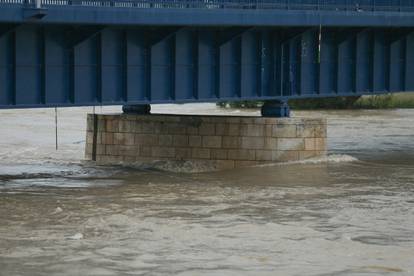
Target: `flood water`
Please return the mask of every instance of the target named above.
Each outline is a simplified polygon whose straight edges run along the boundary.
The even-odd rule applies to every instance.
[[[55,151],[54,109],[0,111],[0,275],[272,275],[414,275],[414,110],[295,112],[294,116],[323,116],[328,118],[329,157],[324,159],[218,172],[200,172],[200,168],[186,164],[184,168],[168,164],[164,169],[114,166],[98,166],[83,160],[86,115],[92,108],[59,109],[58,124],[59,150]],[[154,106],[154,112],[257,114],[257,111],[223,111],[211,104],[177,106]],[[95,108],[97,113],[118,112],[118,107]]]

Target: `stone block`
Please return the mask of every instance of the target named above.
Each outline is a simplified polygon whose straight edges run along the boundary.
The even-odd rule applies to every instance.
[[[229,149],[228,152],[228,159],[233,160],[255,160],[255,150],[237,149]]]
[[[153,120],[151,121],[158,122],[163,122],[167,124],[181,122],[181,121],[183,117],[181,116],[170,115],[154,114],[150,114],[152,115],[147,115],[141,116],[143,115],[136,115],[139,117],[143,117],[144,121]]]
[[[311,150],[308,150],[304,151],[300,151],[299,154],[299,160],[303,160],[311,158],[320,157],[319,152],[320,151]]]
[[[272,161],[282,162],[295,161],[299,160],[299,152],[301,151],[272,151]]]
[[[158,145],[161,146],[172,146],[173,144],[173,137],[172,135],[168,135],[160,134],[158,137]]]
[[[246,124],[242,124],[240,128],[240,135],[242,136],[259,137],[263,137],[264,135],[264,125],[260,124],[261,125]]]
[[[123,132],[130,133],[135,132],[133,131],[135,122],[134,121],[126,120],[120,120],[119,123],[119,132]]]
[[[277,148],[277,138],[269,137],[265,137],[264,140],[264,145],[263,149],[272,150],[276,150]]]
[[[135,144],[138,145],[155,146],[159,145],[159,136],[161,135],[153,134],[135,134]]]
[[[123,133],[114,133],[113,137],[114,139],[114,144],[116,145],[120,145],[124,144],[124,137]]]
[[[142,130],[142,126],[141,122],[135,121],[133,121],[133,133],[139,134],[144,132]]]
[[[317,156],[319,157],[323,157],[327,156],[327,152],[329,151],[326,150],[318,150],[320,151],[315,151],[317,152]]]
[[[159,134],[176,134],[178,133],[174,133],[174,130],[177,125],[177,123],[170,123],[160,122],[160,127]],[[178,134],[180,134],[179,132]]]
[[[92,155],[93,147],[93,145],[91,144],[86,144],[85,150],[85,154],[88,155]]]
[[[119,121],[117,120],[106,120],[106,124],[105,128],[107,132],[118,132],[119,130]]]
[[[221,148],[222,146],[222,137],[220,136],[203,136],[202,139],[202,146],[206,148]]]
[[[199,128],[194,126],[187,126],[186,129],[186,134],[189,135],[198,135],[199,131]]]
[[[189,146],[192,147],[201,147],[202,143],[202,137],[200,136],[189,136]]]
[[[100,132],[98,132],[96,136],[97,142],[97,144],[102,144],[102,136]]]
[[[228,159],[228,150],[224,149],[211,149],[211,159],[218,160],[224,160]]]
[[[102,132],[106,131],[106,121],[104,119],[100,118],[99,120],[98,118],[98,126],[97,130],[100,132]],[[93,121],[93,119],[91,123],[92,125],[90,127],[92,131],[94,127]]]
[[[201,124],[204,121],[204,117],[196,116],[189,116],[183,115],[185,116],[178,116],[179,120],[177,121],[182,125],[184,125],[188,127],[192,127],[198,129]],[[175,116],[170,116],[173,117]]]
[[[251,117],[240,117],[240,124],[255,124],[255,118]]]
[[[122,119],[122,114],[111,115],[105,114],[97,114],[97,115],[99,119],[108,120],[118,120]]]
[[[215,126],[215,135],[221,135],[219,136],[227,135],[228,133],[228,124],[221,123],[217,123]]]
[[[173,146],[178,147],[185,147],[189,145],[189,139],[188,135],[173,135]]]
[[[296,126],[296,137],[305,138],[315,137],[315,125],[310,125],[302,123],[297,125]]]
[[[97,155],[96,158],[96,162],[99,163],[104,163],[103,158],[104,160],[104,156],[102,155]],[[88,160],[92,160],[92,155],[91,158]]]
[[[315,138],[315,150],[322,151],[323,151],[327,149],[326,138]]]
[[[202,135],[208,135],[210,136],[215,135],[215,124],[211,123],[202,123],[199,128],[199,134]]]
[[[304,138],[305,144],[305,148],[303,148],[307,151],[314,151],[316,149],[315,146],[315,138]]]
[[[136,156],[139,151],[139,147],[130,145],[120,145],[118,151],[118,155],[125,156]]]
[[[244,149],[263,149],[264,147],[264,138],[263,136],[261,137],[241,137],[241,148]]]
[[[135,163],[137,160],[138,159],[134,156],[125,156],[123,161],[126,163]]]
[[[91,153],[89,153],[85,152],[84,158],[87,160],[92,160],[93,158]]]
[[[140,133],[147,134],[153,134],[154,132],[154,122],[142,122],[140,124],[139,123]]]
[[[175,151],[175,158],[178,160],[187,160],[191,158],[192,156],[192,149],[190,148],[176,148]]]
[[[276,118],[268,117],[263,119],[265,119],[265,124],[272,125],[276,125],[278,121],[280,118]]]
[[[160,122],[154,122],[153,127],[152,133],[156,134],[160,134],[163,133],[164,123]]]
[[[93,144],[94,141],[93,136],[94,138],[94,133],[90,131],[88,131],[86,137],[86,143],[89,144]]]
[[[256,161],[272,161],[272,151],[270,150],[256,150],[255,157],[256,157]]]
[[[152,155],[152,151],[151,146],[149,146],[141,145],[139,148],[139,156],[144,157],[150,157]]]
[[[137,115],[133,114],[123,114],[123,118],[126,120],[132,121],[136,121],[137,117]]]
[[[87,114],[87,122],[86,131],[93,131],[94,124],[93,123],[93,114]]]
[[[167,129],[169,134],[175,134],[177,135],[182,134],[186,134],[187,128],[182,125],[178,123],[170,123],[166,125],[166,129]]]
[[[305,150],[305,143],[303,138],[278,138],[277,141],[277,146],[278,150],[285,151],[290,151],[295,150],[299,151],[301,150]]]
[[[240,124],[241,120],[241,117],[232,117],[230,116],[225,119],[227,123],[235,125],[233,124]]]
[[[272,135],[272,133],[273,125],[266,124],[264,127],[264,136],[267,137],[271,137]]]
[[[175,148],[167,147],[152,147],[151,150],[151,156],[154,157],[164,157],[173,158],[175,155]]]
[[[273,125],[272,132],[272,137],[281,138],[296,138],[296,125],[285,124],[281,124],[279,123],[275,125]]]
[[[114,134],[109,132],[102,132],[101,135],[102,144],[110,145],[114,144]]]
[[[238,136],[240,135],[240,131],[241,125],[239,124],[229,124],[228,127],[228,135],[231,136]]]
[[[315,130],[314,137],[319,138],[326,138],[327,136],[327,126],[325,125],[316,125],[314,126]]]
[[[102,155],[106,154],[106,146],[101,144],[99,145],[97,145],[96,150],[96,154]]]
[[[119,153],[119,146],[117,145],[106,145],[105,148],[105,153],[106,155],[117,156]]]
[[[193,148],[192,151],[192,158],[197,159],[210,159],[210,149],[202,148]]]
[[[111,164],[123,163],[124,161],[124,156],[103,156],[105,161],[103,162]]]
[[[222,147],[228,149],[235,149],[241,147],[241,137],[235,136],[223,136],[222,139]]]
[[[123,143],[121,144],[126,145],[135,145],[135,135],[132,133],[124,133],[122,134],[123,138]]]

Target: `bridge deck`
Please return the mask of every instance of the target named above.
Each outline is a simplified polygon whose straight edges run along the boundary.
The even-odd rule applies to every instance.
[[[413,11],[414,1],[410,0],[401,1],[387,0],[293,0],[207,0],[41,0],[42,5],[46,7],[61,6],[101,7],[141,8],[165,8],[170,9],[174,8],[185,9],[193,8],[202,9],[265,9],[288,10],[314,10],[357,11],[361,12],[374,11],[395,11],[402,12]],[[0,3],[7,5],[30,5],[34,6],[36,0],[1,0]]]
[[[305,26],[314,25],[337,26],[414,26],[414,0],[397,1],[391,0],[236,0],[99,0],[41,0],[42,6],[48,14],[39,22],[50,23],[93,24],[170,25],[195,25],[216,26],[220,25],[245,26]],[[29,20],[21,8],[28,9],[33,8],[35,0],[0,0],[0,22],[23,22]]]

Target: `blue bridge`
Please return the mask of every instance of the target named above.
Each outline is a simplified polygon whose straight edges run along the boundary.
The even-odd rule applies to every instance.
[[[146,106],[152,103],[209,102],[228,100],[264,100],[278,104],[289,99],[389,93],[414,90],[414,0],[169,0],[0,0],[0,108],[50,107],[63,106],[110,105]]]

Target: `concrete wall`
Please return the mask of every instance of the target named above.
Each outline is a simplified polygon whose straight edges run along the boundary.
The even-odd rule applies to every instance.
[[[201,160],[215,162],[218,168],[230,168],[253,165],[270,162],[294,161],[326,155],[326,142],[327,132],[326,119],[241,117],[169,115],[95,115],[89,114],[87,121],[86,158],[91,160],[95,158],[98,163],[119,163],[150,162],[158,160]],[[93,131],[96,124],[96,132]]]

